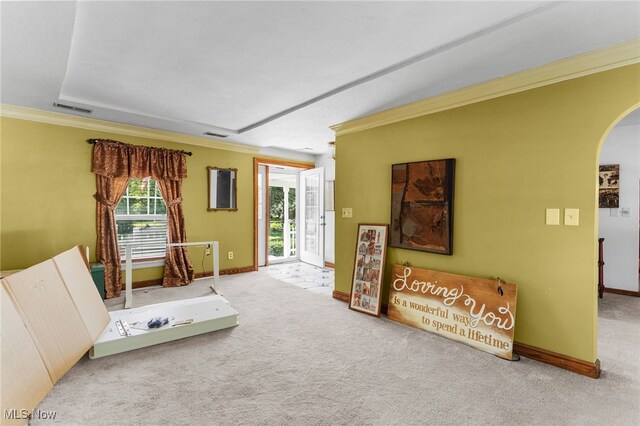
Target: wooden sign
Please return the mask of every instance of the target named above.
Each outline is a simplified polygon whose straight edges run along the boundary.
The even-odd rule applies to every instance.
[[[512,354],[516,309],[517,289],[516,284],[410,267],[397,264],[393,266],[388,309],[388,317],[395,321],[438,334],[453,340],[459,341],[502,358],[511,360]]]

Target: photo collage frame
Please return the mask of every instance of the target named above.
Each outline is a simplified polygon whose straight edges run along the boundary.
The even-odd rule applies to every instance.
[[[388,234],[388,225],[376,224],[358,224],[358,230],[355,257],[349,308],[360,312],[379,317],[382,305],[380,300],[384,273],[384,267]]]

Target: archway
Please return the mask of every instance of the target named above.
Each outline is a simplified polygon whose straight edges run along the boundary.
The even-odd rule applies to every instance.
[[[602,363],[620,369],[615,373],[623,376],[628,374],[624,365],[633,364],[637,355],[634,351],[625,350],[628,339],[637,333],[638,312],[633,307],[633,298],[610,293],[619,293],[640,296],[638,285],[639,226],[640,190],[640,104],[636,104],[623,112],[609,126],[601,139],[597,155],[599,172],[601,165],[618,165],[618,185],[619,195],[618,202],[609,207],[607,197],[597,197],[596,216],[596,236],[604,239],[607,246],[614,246],[614,251],[624,253],[623,262],[613,258],[609,260],[606,253],[616,255],[609,250],[603,250],[605,263],[609,262],[614,268],[625,268],[624,274],[615,274],[603,299],[597,299],[597,322],[598,326],[597,341],[598,356]],[[633,114],[637,114],[638,122],[635,129],[622,129],[627,125],[619,126]],[[616,289],[612,284],[632,288],[635,281],[635,290]],[[604,273],[604,281],[606,287],[608,274]],[[596,185],[596,191],[600,192],[600,181]],[[629,257],[625,250],[631,250],[633,254]],[[630,235],[624,235],[625,227]],[[636,132],[635,141],[632,135]]]
[[[640,174],[640,108],[624,113],[609,129],[600,146],[599,163],[598,235],[603,259],[599,259],[599,283],[604,285],[604,292],[640,296],[638,273],[640,254],[639,240]],[[600,298],[604,294],[600,290]]]

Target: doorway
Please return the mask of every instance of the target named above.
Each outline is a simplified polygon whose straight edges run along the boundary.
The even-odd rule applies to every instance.
[[[268,211],[267,240],[267,251],[269,264],[297,260],[299,255],[297,249],[298,233],[297,216],[298,205],[297,200],[299,171],[286,169],[278,166],[269,166],[268,181],[268,200],[267,207]]]
[[[640,213],[640,109],[636,109],[624,117],[610,130],[601,148],[599,160],[599,194],[598,237],[602,239],[604,287],[604,292],[640,296],[639,278],[638,274],[640,253],[640,231],[639,227]]]
[[[324,175],[322,167],[314,169],[314,164],[289,162],[268,159],[254,158],[254,260],[256,268],[270,264],[300,260],[322,267],[324,266],[324,206]]]

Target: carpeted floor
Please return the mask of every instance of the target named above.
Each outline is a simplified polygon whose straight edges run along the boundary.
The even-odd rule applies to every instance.
[[[31,424],[135,425],[242,425],[249,424],[272,425],[291,424],[300,425],[373,424],[380,425],[439,424],[637,425],[640,420],[640,299],[607,294],[602,305],[600,356],[604,372],[598,381],[524,358],[519,362],[509,362],[432,334],[348,310],[346,303],[274,280],[263,271],[222,277],[220,291],[241,314],[238,327],[96,360],[82,359],[54,388],[38,409],[57,411],[56,420],[33,420]],[[161,289],[135,293],[135,306],[164,299],[190,297],[209,293],[206,281],[178,289]]]

